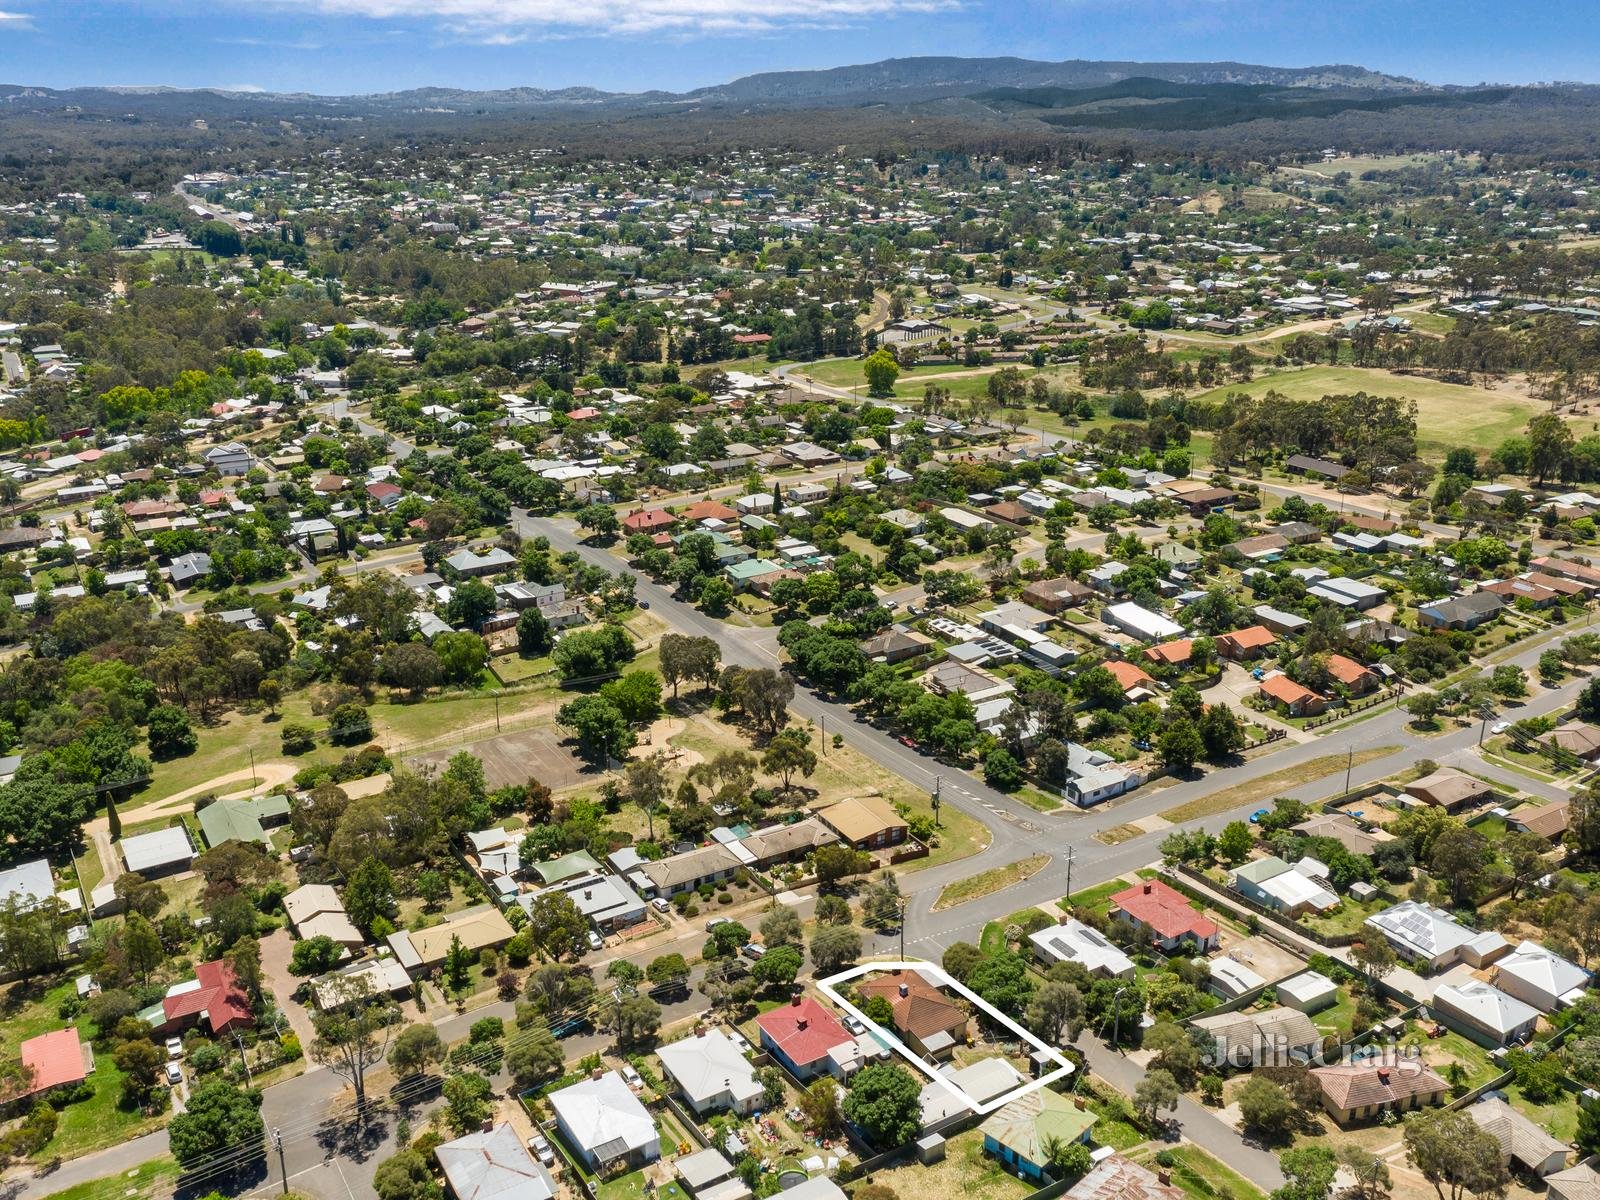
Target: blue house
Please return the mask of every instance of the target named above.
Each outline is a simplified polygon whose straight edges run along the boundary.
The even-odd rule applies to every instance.
[[[1045,1148],[1050,1139],[1055,1138],[1064,1143],[1087,1143],[1097,1118],[1093,1112],[1078,1108],[1073,1099],[1045,1088],[1034,1090],[1005,1105],[987,1118],[981,1125],[984,1150],[1023,1176],[1041,1182],[1045,1181],[1049,1156]]]

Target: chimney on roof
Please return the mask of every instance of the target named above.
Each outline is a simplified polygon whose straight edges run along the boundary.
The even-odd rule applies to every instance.
[[[802,996],[799,994],[795,994],[791,999],[791,1005],[797,1007],[801,1006],[802,1000]]]
[[[1379,1082],[1384,1085],[1388,1085],[1390,1081],[1390,1070],[1386,1067],[1380,1067],[1376,1070]]]
[[[1171,1176],[1169,1171],[1165,1168],[1158,1170],[1157,1174],[1158,1182],[1164,1186],[1170,1186],[1171,1182]]]
[[[1147,880],[1143,882],[1142,888],[1143,894],[1151,894],[1153,890],[1153,886],[1151,881]]]
[[[808,1026],[808,1018],[800,1018],[797,1022],[797,1030],[804,1031]]]
[[[591,1081],[597,1081],[603,1077],[605,1073],[603,1069],[599,1067],[591,1069],[590,1076]]]
[[[898,987],[898,992],[901,997],[907,997],[909,994],[909,986],[905,983],[901,983]]]

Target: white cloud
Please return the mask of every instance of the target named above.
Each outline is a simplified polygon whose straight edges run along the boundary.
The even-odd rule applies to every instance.
[[[377,19],[431,19],[448,33],[488,44],[513,44],[535,36],[681,34],[751,34],[798,28],[836,28],[903,13],[926,13],[957,8],[961,0],[626,0],[622,3],[575,3],[571,0],[277,0],[278,6],[313,10],[328,15]]]
[[[24,12],[0,10],[0,26],[8,26],[14,28],[32,28],[33,14]]]

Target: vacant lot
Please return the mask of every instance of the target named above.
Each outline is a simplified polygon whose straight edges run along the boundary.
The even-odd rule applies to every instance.
[[[433,765],[441,769],[455,753],[466,752],[482,761],[488,787],[492,790],[508,786],[524,784],[534,778],[557,792],[586,780],[585,765],[562,742],[562,732],[552,727],[537,727],[510,732],[465,745],[418,755],[412,760],[416,766]]]
[[[1459,385],[1372,368],[1316,366],[1262,374],[1248,383],[1227,385],[1199,395],[1198,400],[1215,400],[1238,390],[1259,397],[1272,389],[1294,400],[1319,400],[1326,395],[1362,392],[1415,400],[1417,407],[1419,450],[1424,458],[1441,459],[1451,447],[1464,446],[1487,451],[1524,429],[1528,420],[1546,407],[1536,401],[1511,392]]]
[[[1361,749],[1352,756],[1334,754],[1319,757],[1198,798],[1163,812],[1162,817],[1175,824],[1225,812],[1248,803],[1265,800],[1322,778],[1350,764],[1357,765],[1395,753],[1401,747],[1389,745]]]

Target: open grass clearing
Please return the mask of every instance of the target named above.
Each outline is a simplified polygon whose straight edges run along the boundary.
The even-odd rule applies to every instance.
[[[1396,753],[1401,748],[1392,744],[1357,750],[1353,757],[1342,754],[1325,755],[1195,799],[1160,813],[1163,818],[1175,824],[1219,814],[1253,802],[1261,801],[1315,781],[1333,773],[1348,764],[1358,765]]]
[[[1124,879],[1115,879],[1071,894],[1059,902],[1061,908],[1068,912],[1080,907],[1104,914],[1108,912],[1110,899],[1115,894],[1126,889],[1128,885]]]
[[[1273,390],[1293,400],[1318,400],[1327,395],[1359,392],[1416,401],[1419,453],[1425,458],[1441,459],[1450,448],[1464,446],[1483,451],[1492,450],[1508,437],[1522,432],[1530,418],[1545,410],[1545,405],[1507,389],[1495,390],[1448,383],[1420,376],[1403,375],[1383,369],[1348,366],[1315,366],[1267,372],[1248,382],[1228,384],[1197,396],[1198,401],[1218,400],[1231,393],[1240,391],[1259,397]]]
[[[1023,881],[1042,870],[1052,860],[1049,854],[1036,854],[1009,864],[977,873],[965,879],[946,885],[933,905],[933,911],[940,911],[994,894]]]
[[[170,1156],[151,1160],[114,1177],[86,1181],[48,1195],[42,1200],[102,1200],[107,1196],[151,1196],[165,1194],[179,1176],[179,1165]]]

